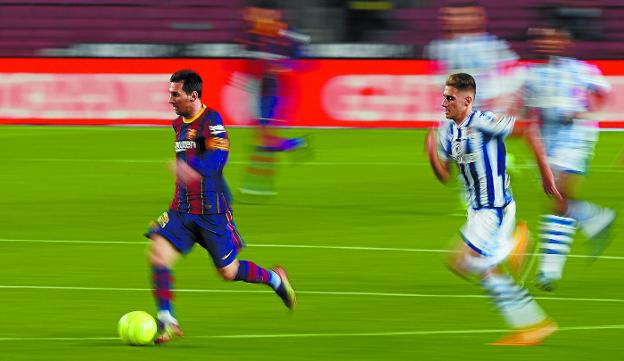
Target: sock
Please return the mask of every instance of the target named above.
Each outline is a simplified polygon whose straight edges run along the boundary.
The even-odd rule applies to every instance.
[[[159,311],[157,314],[157,320],[163,324],[178,324],[178,322],[174,316],[168,311]]]
[[[305,139],[303,138],[293,138],[291,139],[284,139],[276,145],[268,146],[262,146],[261,149],[268,152],[275,152],[288,151],[296,149],[306,144]]]
[[[548,277],[555,280],[561,279],[563,269],[573,241],[573,237],[576,229],[576,221],[570,218],[553,215],[546,215],[542,217],[540,237],[542,241],[540,271]]]
[[[596,218],[601,215],[604,209],[601,207],[590,202],[584,201],[569,201],[566,216],[573,218],[576,220],[579,227],[590,239],[597,231],[594,226],[596,222],[593,222]]]
[[[242,260],[239,263],[238,272],[234,280],[241,281],[252,283],[262,283],[266,284],[270,286],[275,290],[281,285],[281,280],[277,274],[271,270],[268,270],[261,267],[250,261]]]
[[[172,302],[173,300],[173,294],[172,290],[173,278],[171,270],[166,267],[156,266],[152,266],[152,270],[153,284],[154,288],[153,293],[159,312],[159,316],[163,312],[163,315],[169,314],[173,319],[174,315]]]
[[[525,288],[517,285],[511,277],[507,275],[491,274],[482,279],[481,284],[488,292],[493,302],[497,307],[505,320],[510,327],[517,329],[531,327],[541,322],[546,319],[545,313]]]

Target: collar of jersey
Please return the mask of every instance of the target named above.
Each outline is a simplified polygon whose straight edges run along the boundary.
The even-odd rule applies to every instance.
[[[473,109],[469,115],[467,115],[465,119],[458,125],[457,126],[458,128],[466,126],[468,126],[472,118],[476,112],[477,111]]]
[[[201,111],[196,114],[196,115],[189,119],[182,118],[182,121],[187,124],[190,123],[191,123],[197,119],[203,114],[206,109],[206,105],[202,104],[202,106]]]

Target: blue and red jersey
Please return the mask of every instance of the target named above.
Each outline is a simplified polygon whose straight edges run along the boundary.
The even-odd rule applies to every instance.
[[[172,122],[176,135],[175,147],[176,159],[184,161],[201,174],[201,181],[190,184],[186,184],[179,179],[176,179],[175,194],[170,208],[184,213],[199,214],[209,214],[226,213],[229,209],[230,195],[222,173],[229,154],[229,141],[221,116],[215,111],[204,106],[201,112],[191,119],[185,119],[180,116]]]

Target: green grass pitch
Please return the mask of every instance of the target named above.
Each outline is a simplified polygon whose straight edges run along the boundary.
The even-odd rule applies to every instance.
[[[624,221],[616,220],[613,242],[602,258],[590,265],[584,237],[578,235],[560,289],[552,295],[530,289],[548,313],[559,322],[562,329],[537,348],[503,348],[486,345],[504,334],[505,325],[478,287],[454,277],[443,265],[445,252],[465,218],[453,215],[459,203],[456,189],[438,184],[427,164],[423,146],[424,132],[419,130],[288,130],[284,133],[311,133],[316,158],[305,164],[294,164],[284,155],[278,173],[279,196],[263,204],[235,204],[235,220],[249,246],[240,256],[265,266],[283,264],[299,294],[299,309],[290,314],[265,286],[221,282],[204,250],[197,248],[176,268],[177,314],[187,338],[161,347],[128,347],[116,339],[116,324],[121,315],[132,310],[154,311],[146,259],[146,240],[142,235],[148,224],[167,208],[173,193],[173,178],[165,165],[173,156],[173,137],[171,128],[23,127],[0,127],[0,200],[1,204],[0,251],[2,262],[0,276],[0,360],[502,360],[621,360],[624,329]],[[623,200],[622,133],[602,133],[592,165],[580,194],[600,204],[621,208]],[[534,234],[539,213],[548,205],[526,146],[519,140],[507,141],[520,169],[511,176],[520,219],[527,219]],[[248,154],[249,129],[231,129],[232,153],[225,173],[233,190],[240,184]]]

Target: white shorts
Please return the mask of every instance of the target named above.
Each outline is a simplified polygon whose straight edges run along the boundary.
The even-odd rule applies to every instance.
[[[546,148],[549,163],[553,171],[557,173],[563,172],[567,173],[582,174],[586,174],[589,161],[592,158],[595,144],[598,137],[598,128],[594,126],[595,123],[578,120],[575,123],[564,127],[560,127],[555,131],[547,131],[544,135],[544,141]]]
[[[469,207],[467,221],[462,228],[460,232],[466,245],[480,255],[466,260],[470,268],[477,272],[483,272],[498,265],[508,257],[514,246],[513,233],[515,226],[515,217],[516,209],[515,202],[513,201],[504,208],[485,208],[476,210]]]

